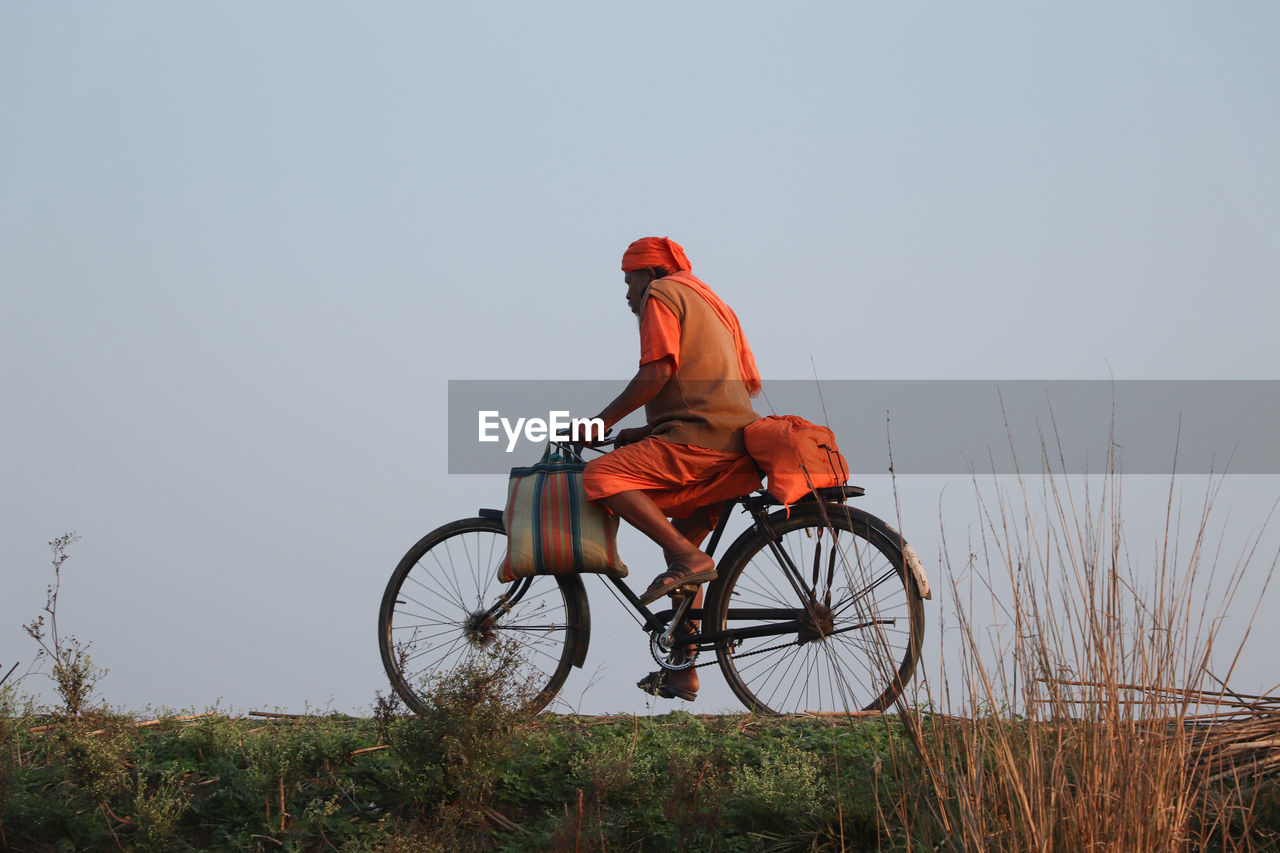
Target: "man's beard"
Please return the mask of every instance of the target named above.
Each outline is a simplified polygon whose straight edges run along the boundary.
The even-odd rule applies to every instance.
[[[647,301],[648,295],[648,290],[647,286],[634,305],[628,301],[628,305],[636,320],[637,328],[641,327],[642,313],[643,309]]]

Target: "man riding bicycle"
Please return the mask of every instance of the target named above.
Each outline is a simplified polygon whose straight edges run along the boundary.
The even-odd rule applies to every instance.
[[[662,548],[668,569],[656,577],[640,600],[644,604],[697,587],[695,606],[700,606],[701,585],[717,577],[714,561],[698,547],[713,528],[725,501],[750,492],[761,484],[759,474],[744,445],[743,428],[758,418],[749,401],[762,389],[754,358],[734,312],[694,274],[681,246],[668,238],[646,237],[632,243],[622,258],[627,302],[640,324],[640,365],[631,382],[598,416],[608,429],[643,405],[647,426],[619,431],[613,451],[588,463],[582,477],[586,494],[640,530]],[[653,672],[637,685],[664,698],[694,699],[699,685],[695,668],[666,673]]]

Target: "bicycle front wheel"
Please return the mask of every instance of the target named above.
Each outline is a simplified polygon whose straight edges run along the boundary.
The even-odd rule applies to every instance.
[[[531,713],[539,711],[552,701],[568,675],[579,638],[586,629],[581,603],[556,577],[538,576],[504,584],[497,580],[497,568],[506,551],[506,535],[501,521],[485,517],[456,521],[428,534],[411,548],[392,574],[381,603],[378,631],[382,661],[394,690],[419,715],[429,711],[429,692],[459,674],[500,666],[515,660],[516,669],[505,674],[524,698]]]
[[[755,529],[736,541],[718,568],[720,577],[711,590],[710,630],[737,633],[717,642],[717,659],[730,688],[748,708],[762,713],[843,712],[884,709],[897,698],[914,670],[924,636],[923,606],[917,582],[905,564],[900,537],[877,519],[847,506],[811,504],[773,513],[768,520],[772,538]]]

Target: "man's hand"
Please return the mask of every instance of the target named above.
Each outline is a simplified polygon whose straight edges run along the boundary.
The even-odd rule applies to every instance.
[[[617,435],[614,444],[615,449],[636,442],[645,438],[650,434],[651,428],[647,427],[637,427],[620,430]]]
[[[570,442],[570,444],[575,454],[581,456],[584,449],[589,448],[598,448],[613,443],[614,439],[610,437],[613,431],[611,428],[604,430],[597,439],[595,434],[595,430],[588,430],[588,437],[583,440]]]

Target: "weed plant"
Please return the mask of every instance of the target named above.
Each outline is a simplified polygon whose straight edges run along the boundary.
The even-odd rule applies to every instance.
[[[59,630],[57,608],[61,586],[63,565],[71,557],[67,549],[79,538],[73,531],[49,542],[51,551],[54,580],[47,588],[45,605],[41,613],[24,627],[24,631],[38,644],[37,664],[47,657],[51,662],[51,676],[63,703],[62,712],[74,718],[88,709],[98,682],[107,672],[97,666],[88,651],[89,644],[83,643],[73,635],[65,634]]]

